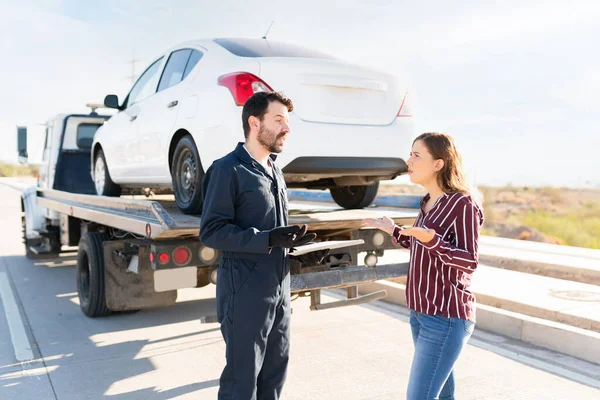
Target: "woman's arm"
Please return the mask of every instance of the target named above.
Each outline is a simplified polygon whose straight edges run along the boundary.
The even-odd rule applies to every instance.
[[[478,242],[481,224],[483,220],[482,216],[477,206],[471,202],[465,202],[456,206],[456,215],[453,223],[455,236],[455,245],[444,240],[440,235],[436,233],[434,238],[427,242],[422,242],[423,246],[440,259],[443,263],[452,267],[471,274],[476,268],[478,264]]]
[[[410,237],[405,235],[401,235],[402,229],[399,225],[395,225],[393,229],[392,236],[394,242],[407,249],[410,248]]]
[[[408,236],[402,235],[399,233],[402,229],[400,226],[396,225],[392,219],[386,216],[381,217],[383,218],[367,218],[362,220],[362,225],[370,227],[379,229],[383,231],[392,236],[392,241],[397,244],[405,248],[410,248],[410,239]]]

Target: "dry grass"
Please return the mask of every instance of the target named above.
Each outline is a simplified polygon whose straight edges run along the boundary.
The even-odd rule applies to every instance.
[[[581,247],[600,249],[600,190],[545,187],[535,188],[508,186],[504,187],[479,187],[484,196],[484,209],[486,220],[482,233],[486,235],[538,241]],[[416,187],[396,189],[395,193],[421,194]],[[396,185],[386,185],[382,194],[392,194]]]
[[[557,213],[551,213],[546,211],[530,212],[523,216],[522,223],[546,234],[560,239],[563,244],[574,246],[600,249],[600,203],[587,202],[580,207],[576,207]]]
[[[0,161],[0,177],[34,177],[39,171],[39,165],[19,165],[7,163]]]

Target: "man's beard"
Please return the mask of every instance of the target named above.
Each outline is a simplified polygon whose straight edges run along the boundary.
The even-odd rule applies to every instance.
[[[281,131],[278,135],[274,131],[270,130],[263,126],[262,125],[259,131],[257,137],[258,142],[262,145],[272,153],[281,153],[283,149],[283,143],[278,143],[278,139],[285,135],[285,133]]]

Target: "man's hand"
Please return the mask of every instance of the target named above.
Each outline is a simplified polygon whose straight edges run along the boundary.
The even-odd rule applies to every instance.
[[[298,256],[288,256],[292,259],[299,261],[307,266],[313,266],[321,264],[324,260],[330,253],[330,249],[326,249],[322,250],[319,250]]]
[[[302,227],[294,226],[279,227],[271,230],[269,234],[269,246],[273,247],[290,248],[303,245],[313,240],[318,236],[314,233],[306,234],[307,225],[303,225]]]

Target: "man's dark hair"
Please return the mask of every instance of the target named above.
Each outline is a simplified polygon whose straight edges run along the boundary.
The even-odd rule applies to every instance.
[[[280,92],[257,92],[250,97],[246,102],[243,108],[242,115],[242,119],[245,139],[249,137],[250,132],[250,128],[248,120],[250,116],[258,117],[261,122],[265,114],[266,114],[269,104],[276,101],[281,103],[287,107],[289,113],[292,111],[294,107],[292,101]]]

